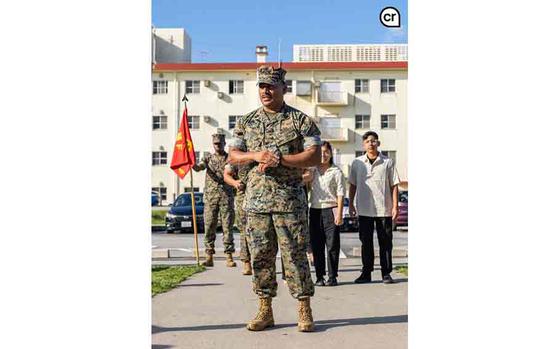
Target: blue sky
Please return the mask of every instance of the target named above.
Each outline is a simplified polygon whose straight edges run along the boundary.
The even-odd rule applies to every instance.
[[[269,49],[269,61],[276,61],[278,57],[278,43],[281,42],[281,59],[285,62],[292,61],[292,44],[407,43],[407,0],[386,0],[380,1],[366,0],[287,0],[270,2],[249,0],[228,1],[224,0],[197,1],[193,0],[152,0],[152,24],[156,27],[167,28],[176,27],[185,28],[192,40],[192,62],[252,62],[256,60],[254,52],[256,45],[267,45]],[[386,29],[379,21],[379,12],[386,6],[396,7],[401,12],[401,29]]]

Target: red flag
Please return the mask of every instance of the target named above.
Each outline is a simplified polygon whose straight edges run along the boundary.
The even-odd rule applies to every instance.
[[[195,157],[194,147],[191,136],[187,118],[187,108],[185,107],[179,130],[174,148],[171,164],[171,168],[182,180],[189,171],[190,171],[196,160]]]

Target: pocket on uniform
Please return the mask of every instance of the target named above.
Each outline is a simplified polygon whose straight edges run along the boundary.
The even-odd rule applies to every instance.
[[[292,128],[292,130],[284,132],[281,133],[276,136],[276,143],[282,154],[287,154],[291,152],[291,146],[295,140],[299,139],[299,134],[294,130]]]

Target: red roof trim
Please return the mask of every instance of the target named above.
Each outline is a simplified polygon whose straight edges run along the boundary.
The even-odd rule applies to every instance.
[[[287,70],[331,70],[374,69],[402,69],[406,70],[408,67],[408,62],[288,62],[281,65]],[[266,64],[276,66],[276,62],[258,63],[252,63],[160,63],[153,66],[153,72],[176,71],[204,71],[227,70],[255,70],[260,66]]]

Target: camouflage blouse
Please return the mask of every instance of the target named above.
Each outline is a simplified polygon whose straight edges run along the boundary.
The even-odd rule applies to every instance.
[[[198,171],[206,169],[205,185],[204,192],[204,202],[207,203],[214,202],[233,197],[232,187],[226,184],[223,178],[223,174],[228,154],[221,155],[216,153],[203,157],[202,161],[193,167],[194,169]]]
[[[320,145],[320,131],[310,117],[296,109],[284,104],[281,111],[273,115],[266,114],[262,107],[245,115],[238,120],[234,132],[234,138],[230,146],[234,148],[255,152],[269,150],[283,154],[297,154],[312,146]],[[306,203],[302,179],[302,169],[279,165],[273,168],[269,168],[263,173],[259,172],[254,162],[248,173],[245,204],[244,205],[245,210],[258,213],[287,212],[293,212],[303,209]]]

